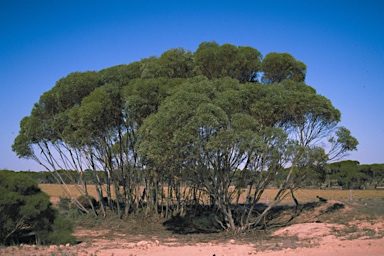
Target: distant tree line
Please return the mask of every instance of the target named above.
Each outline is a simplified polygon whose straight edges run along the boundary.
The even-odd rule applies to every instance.
[[[95,176],[92,172],[92,170],[86,170],[81,174],[76,170],[57,170],[56,172],[44,171],[20,171],[17,173],[22,173],[31,178],[40,184],[59,184],[63,183],[68,184],[75,183],[79,184],[83,181],[88,184],[94,184],[98,182],[95,180]],[[104,171],[98,171],[98,176],[104,184],[106,179]],[[60,175],[60,178],[55,177]]]
[[[218,213],[217,221],[224,229],[239,232],[258,227],[271,208],[288,195],[297,203],[293,193],[304,184],[317,171],[324,169],[328,162],[338,160],[352,150],[356,150],[358,143],[347,128],[338,126],[341,115],[328,99],[316,93],[314,88],[305,84],[306,65],[287,53],[270,53],[263,57],[259,51],[251,47],[236,46],[228,44],[220,45],[214,42],[202,42],[194,53],[181,48],[168,50],[159,57],[152,57],[125,65],[121,65],[94,72],[74,72],[59,80],[53,88],[43,94],[34,106],[30,115],[21,120],[19,133],[12,147],[19,157],[35,160],[48,171],[52,172],[57,181],[75,183],[87,198],[88,175],[92,174],[98,195],[99,206],[86,209],[79,202],[75,202],[83,211],[103,216],[112,212],[121,217],[139,213],[156,214],[167,217],[177,214],[183,215],[188,207],[209,204]],[[257,214],[255,208],[264,190],[273,183],[280,190],[269,207]],[[244,190],[247,195],[248,205],[240,207],[239,196]]]
[[[344,189],[376,189],[384,185],[384,164],[361,164],[357,161],[347,160],[345,161],[337,162],[329,164],[325,172],[322,176],[322,181],[326,181],[327,185],[331,187],[331,183],[336,184],[340,186]]]

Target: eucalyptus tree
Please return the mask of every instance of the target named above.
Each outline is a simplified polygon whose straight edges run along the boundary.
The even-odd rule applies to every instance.
[[[239,85],[237,81],[228,79],[210,81],[202,77],[190,79],[185,83],[172,95],[168,97],[160,107],[157,113],[148,117],[140,128],[141,140],[139,147],[143,155],[152,161],[159,171],[164,169],[173,170],[172,175],[196,185],[212,197],[224,214],[231,228],[235,228],[229,207],[232,195],[229,188],[234,177],[235,172],[242,162],[246,148],[251,142],[248,129],[254,125],[248,117],[240,114],[238,110],[241,106],[238,101],[239,97],[238,90]]]
[[[63,179],[57,171],[60,170],[77,170],[81,173],[84,169],[79,151],[73,149],[63,138],[63,134],[68,126],[68,112],[71,108],[80,104],[83,98],[90,93],[101,84],[96,72],[76,72],[70,74],[66,77],[59,80],[51,90],[46,92],[40,97],[39,102],[34,105],[30,116],[24,117],[20,124],[20,131],[12,147],[19,157],[35,160],[46,169],[53,172],[58,182],[63,185],[64,190],[70,195],[70,191],[66,186]],[[84,182],[82,187],[77,187],[80,192],[86,194],[87,192]],[[88,212],[80,203],[76,201],[79,207]]]
[[[204,191],[213,201],[223,215],[223,219],[218,221],[224,228],[237,232],[257,226],[270,209],[289,194],[296,200],[293,192],[299,187],[305,173],[318,161],[327,159],[325,151],[321,147],[320,140],[333,132],[340,116],[338,110],[333,107],[328,100],[318,94],[311,88],[303,84],[290,85],[278,84],[265,85],[258,83],[239,84],[238,80],[228,78],[209,80],[203,77],[197,77],[187,81],[182,85],[160,105],[158,112],[146,118],[140,129],[141,138],[139,148],[141,154],[154,163],[158,170],[163,169],[171,171],[178,179],[185,180]],[[252,213],[266,187],[279,174],[283,174],[283,178],[279,184],[278,194],[261,215],[255,218]],[[244,186],[248,187],[249,205],[241,208],[235,203]],[[353,146],[344,148],[353,150]],[[303,103],[296,101],[303,98]],[[288,172],[283,171],[289,166]]]
[[[123,214],[120,204],[124,204],[124,213],[127,214],[138,209],[139,204],[141,179],[148,177],[141,172],[140,159],[136,151],[137,130],[147,116],[156,112],[163,99],[167,96],[167,91],[179,83],[179,79],[155,78],[151,79],[134,79],[124,86],[113,83],[107,84],[97,88],[82,100],[81,105],[73,107],[69,112],[69,120],[70,126],[66,131],[66,139],[71,142],[72,147],[81,148],[83,159],[87,160],[88,166],[97,175],[97,168],[105,171],[107,179],[107,197],[109,207],[116,207],[119,217]],[[100,202],[103,197],[101,183],[98,187]],[[112,196],[116,198],[117,204],[112,203]],[[120,186],[123,187],[120,193]]]
[[[367,181],[367,187],[370,187],[375,189],[379,187],[383,183],[384,179],[384,164],[372,164],[368,165],[361,165],[358,167],[360,173],[364,173],[366,175]]]
[[[214,42],[203,42],[193,54],[181,48],[166,51],[159,57],[152,57],[126,65],[115,66],[98,72],[73,73],[58,81],[51,90],[43,94],[30,115],[22,120],[20,132],[13,146],[19,157],[35,159],[49,170],[72,169],[81,174],[85,169],[92,170],[98,182],[97,187],[100,202],[104,196],[104,188],[96,170],[103,170],[107,178],[106,192],[109,206],[113,208],[112,197],[116,198],[118,215],[122,216],[121,202],[126,214],[139,209],[144,200],[148,211],[156,210],[159,205],[169,204],[176,197],[177,211],[181,212],[188,199],[187,191],[192,191],[195,204],[197,191],[204,193],[211,198],[212,205],[220,210],[222,218],[218,220],[223,227],[237,232],[257,226],[270,209],[289,194],[295,201],[294,192],[314,170],[320,171],[327,161],[336,159],[355,149],[358,143],[347,128],[337,126],[340,120],[340,112],[324,97],[317,94],[315,89],[305,84],[306,65],[287,54],[270,53],[262,60],[260,52],[250,47],[238,47],[228,44],[220,45]],[[278,182],[279,191],[269,207],[258,217],[253,216],[254,209],[266,187],[274,180]],[[239,206],[239,197],[245,187],[249,204],[243,207]],[[78,189],[87,196],[87,185],[82,181],[83,187]],[[143,182],[147,191],[139,191]],[[187,187],[181,194],[181,186]]]
[[[181,78],[152,78],[148,79],[137,79],[133,80],[126,86],[122,89],[122,93],[124,101],[124,106],[123,110],[124,122],[126,129],[123,140],[124,142],[124,158],[128,173],[126,178],[126,182],[137,210],[143,193],[146,198],[147,204],[150,210],[158,204],[154,202],[151,203],[150,198],[155,198],[154,193],[150,188],[156,188],[158,184],[155,180],[152,173],[148,169],[142,168],[141,159],[137,151],[137,146],[138,130],[148,116],[157,112],[160,105],[169,95],[173,89],[182,83],[185,80]],[[146,194],[140,191],[140,186],[144,182]]]
[[[82,102],[79,106],[75,106],[68,112],[69,120],[69,124],[66,128],[64,135],[65,141],[72,146],[71,148],[79,150],[83,161],[82,163],[87,165],[87,169],[92,169],[97,176],[97,170],[104,170],[107,178],[107,193],[108,203],[111,207],[111,183],[114,182],[116,200],[121,201],[118,192],[118,186],[115,172],[122,168],[114,157],[113,150],[113,146],[121,140],[123,132],[123,119],[121,110],[122,106],[122,100],[120,94],[120,87],[109,84],[97,88],[87,96],[83,98]],[[97,187],[99,194],[99,201],[103,196],[101,183]],[[120,215],[119,204],[117,206]]]
[[[139,168],[135,145],[137,127],[141,124],[144,118],[153,112],[157,111],[157,107],[166,96],[166,87],[177,84],[177,79],[141,80],[132,81],[141,77],[146,77],[145,72],[157,73],[147,67],[160,71],[155,77],[169,76],[180,77],[189,76],[193,69],[191,53],[177,48],[163,54],[159,62],[144,60],[126,65],[115,66],[98,72],[75,72],[59,80],[53,88],[43,94],[35,105],[30,116],[24,118],[21,122],[20,133],[14,142],[13,149],[20,157],[32,159],[54,173],[58,181],[66,188],[64,180],[56,170],[76,170],[79,174],[83,186],[77,189],[83,194],[88,194],[85,182],[81,179],[83,171],[87,169],[93,170],[96,180],[100,203],[104,197],[102,184],[98,176],[97,170],[105,170],[107,179],[107,192],[108,204],[112,206],[111,186],[115,186],[115,199],[124,201],[126,214],[130,209],[133,200],[137,200],[127,186],[133,182],[137,183],[137,177],[128,177],[132,169]],[[123,195],[119,194],[119,185],[123,185]],[[165,73],[160,70],[174,70],[170,73]],[[120,216],[121,211],[119,202],[117,205]],[[82,210],[88,211],[77,202]],[[70,172],[64,174],[70,178]],[[70,190],[66,189],[66,193],[70,194]],[[185,61],[186,67],[181,66]]]
[[[366,175],[359,171],[359,167],[360,163],[358,161],[348,160],[336,162],[329,164],[330,174],[330,178],[336,181],[338,185],[345,189],[361,189],[366,181]]]
[[[210,81],[203,77],[198,77],[185,82],[174,94],[168,97],[160,107],[157,113],[148,117],[140,128],[141,140],[139,148],[144,156],[152,161],[158,169],[174,170],[172,174],[194,186],[202,190],[213,199],[213,204],[217,205],[224,217],[224,221],[218,220],[223,226],[233,231],[237,229],[236,220],[232,214],[232,202],[242,188],[241,186],[230,187],[234,184],[236,172],[240,167],[244,169],[255,163],[255,154],[265,153],[265,164],[276,164],[279,159],[275,155],[284,144],[286,137],[280,128],[269,127],[260,131],[260,125],[257,118],[244,111],[244,104],[242,100],[243,88],[251,85],[240,85],[238,81],[227,78]]]
[[[294,82],[290,78],[277,85],[278,86],[283,86],[286,92],[281,120],[274,124],[284,129],[289,139],[295,145],[288,151],[288,164],[289,168],[281,172],[283,179],[279,186],[279,191],[270,206],[272,206],[277,203],[286,196],[291,195],[298,208],[298,202],[294,195],[294,191],[300,188],[308,179],[313,178],[315,173],[321,173],[325,168],[326,163],[336,157],[342,157],[346,155],[348,151],[356,150],[358,142],[345,127],[338,127],[337,125],[340,121],[340,113],[326,97],[316,94],[316,90],[300,82]],[[276,86],[273,84],[268,85],[269,86]]]
[[[298,189],[306,179],[313,177],[314,170],[323,168],[329,157],[336,153],[340,156],[356,148],[357,142],[349,133],[339,133],[340,130],[346,130],[346,128],[338,128],[337,124],[340,120],[340,112],[332,106],[329,100],[322,96],[317,94],[315,90],[307,85],[289,80],[285,80],[281,83],[267,84],[246,84],[242,92],[243,104],[243,110],[258,121],[259,128],[257,132],[267,144],[259,149],[250,152],[245,165],[247,169],[239,173],[243,186],[247,185],[247,196],[250,207],[245,207],[239,221],[242,230],[258,225],[271,208],[282,200],[285,196],[291,195],[294,201],[298,203],[293,192]],[[250,221],[251,214],[265,189],[273,180],[277,186],[279,191],[266,210],[256,219]],[[331,151],[327,152],[325,143],[330,136],[334,136],[334,142],[330,143]]]
[[[59,80],[51,90],[43,94],[35,105],[30,116],[26,117],[22,120],[20,132],[13,145],[13,149],[19,157],[30,158],[38,162],[48,170],[56,174],[59,183],[65,183],[56,170],[75,170],[79,173],[83,186],[78,188],[82,194],[88,195],[86,184],[81,179],[83,171],[87,169],[95,170],[94,174],[98,176],[96,170],[104,170],[109,173],[114,168],[112,158],[111,144],[115,143],[123,135],[122,100],[120,96],[120,90],[130,77],[136,77],[135,73],[130,74],[128,70],[136,70],[129,65],[129,67],[118,67],[99,73],[95,72],[73,73]],[[116,74],[122,75],[116,78],[120,83],[113,81]],[[100,197],[102,197],[101,184],[99,184],[100,190]],[[77,202],[82,210],[88,211]],[[71,176],[67,171],[66,175]],[[69,195],[70,190],[66,189]],[[109,84],[105,84],[108,80]]]

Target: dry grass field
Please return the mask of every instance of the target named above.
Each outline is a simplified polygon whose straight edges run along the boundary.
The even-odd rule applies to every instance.
[[[309,189],[301,189],[296,191],[295,195],[299,202],[302,203],[317,201],[317,196],[322,197],[328,199],[343,201],[359,201],[371,199],[377,200],[384,200],[384,190],[331,190]],[[40,184],[39,186],[42,190],[53,198],[64,197],[68,197],[61,185],[55,184]],[[264,193],[261,199],[261,203],[267,203],[268,201],[272,201],[278,190],[276,189],[267,189]],[[80,190],[74,185],[67,185],[68,188],[72,196],[76,197],[81,195]],[[97,198],[95,186],[91,185],[88,185],[88,193],[93,197]],[[293,202],[292,198],[289,196],[283,200],[283,203],[289,203]],[[245,194],[243,194],[240,199],[241,203],[245,201]]]

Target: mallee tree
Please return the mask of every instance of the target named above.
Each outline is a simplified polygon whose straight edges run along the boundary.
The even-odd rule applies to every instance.
[[[274,205],[278,204],[284,197],[289,196],[297,203],[294,193],[315,172],[319,173],[328,161],[338,159],[357,147],[358,142],[345,127],[338,127],[341,114],[327,98],[316,93],[315,89],[305,84],[306,65],[287,53],[271,53],[262,58],[260,52],[251,47],[238,47],[228,44],[220,45],[214,42],[203,42],[194,53],[179,48],[167,51],[158,58],[152,57],[126,65],[121,65],[96,72],[74,73],[59,80],[55,87],[43,94],[29,116],[22,119],[20,133],[13,146],[13,150],[21,157],[34,159],[55,173],[59,169],[77,170],[80,178],[84,170],[93,170],[97,182],[98,199],[102,208],[93,207],[91,211],[96,215],[116,211],[121,216],[143,212],[159,214],[165,217],[177,214],[182,215],[190,205],[209,204],[218,210],[217,221],[223,228],[237,233],[260,226],[260,221]],[[270,206],[255,216],[255,207],[264,191],[272,182],[278,186],[279,191]],[[240,195],[244,189],[247,196],[247,205],[240,207]],[[87,184],[83,180],[77,187],[87,196]],[[98,176],[100,170],[104,171],[106,178],[106,187]]]

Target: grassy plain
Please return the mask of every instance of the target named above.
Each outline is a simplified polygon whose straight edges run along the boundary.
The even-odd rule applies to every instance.
[[[384,200],[384,190],[331,190],[309,189],[300,189],[294,193],[296,197],[300,203],[312,202],[313,201],[318,201],[317,196],[328,199],[343,201],[361,201],[374,199],[375,200]],[[62,186],[58,184],[39,184],[40,189],[52,197],[70,197],[64,190]],[[261,203],[266,203],[272,201],[274,197],[278,191],[277,189],[267,189],[264,193],[261,198]],[[81,195],[79,188],[74,185],[66,185],[72,196],[76,197]],[[88,193],[93,197],[97,198],[96,190],[94,185],[88,185]],[[289,203],[293,202],[292,198],[289,196],[283,200],[283,203]],[[240,202],[245,202],[245,193],[243,193],[240,199]]]

